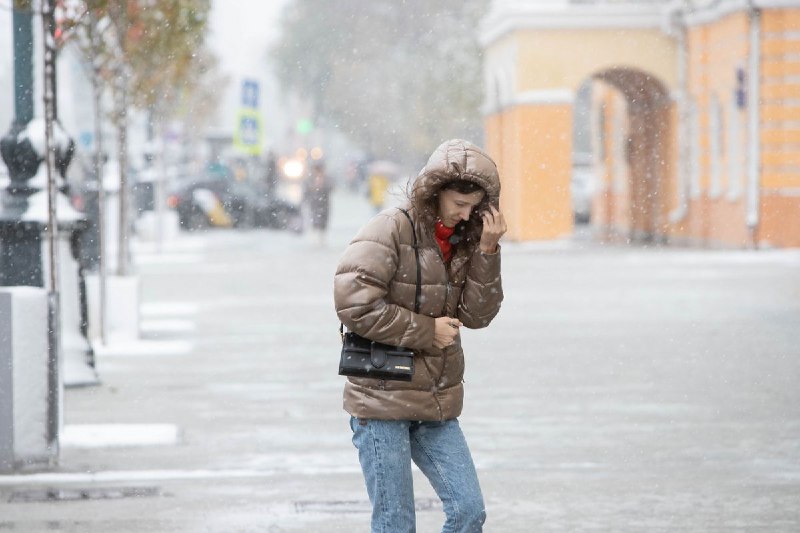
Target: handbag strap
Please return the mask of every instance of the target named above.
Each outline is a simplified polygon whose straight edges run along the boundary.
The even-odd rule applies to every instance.
[[[416,268],[416,280],[415,303],[415,313],[419,314],[420,310],[421,290],[421,270],[419,254],[419,248],[417,238],[415,225],[410,215],[406,209],[398,208],[408,219],[412,227],[413,243],[413,247],[415,252]],[[343,323],[340,322],[340,326],[339,331],[343,341],[344,339],[344,330]]]
[[[413,242],[413,246],[415,254],[416,266],[416,281],[415,304],[415,311],[418,315],[420,311],[421,287],[421,271],[419,253],[419,248],[417,238],[415,225],[410,215],[406,209],[399,208],[404,214],[410,222],[412,228]]]

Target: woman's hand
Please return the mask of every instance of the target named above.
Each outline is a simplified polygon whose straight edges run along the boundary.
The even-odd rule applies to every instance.
[[[440,317],[435,319],[435,323],[434,340],[433,344],[435,348],[443,349],[453,344],[459,333],[459,328],[463,325],[458,319],[447,317]]]
[[[508,230],[502,213],[494,206],[490,206],[482,215],[483,224],[483,228],[479,247],[483,253],[492,254],[496,252],[498,243],[503,234]]]

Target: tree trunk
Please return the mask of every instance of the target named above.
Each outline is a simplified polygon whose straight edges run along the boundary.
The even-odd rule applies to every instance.
[[[94,136],[95,140],[94,171],[97,181],[98,223],[98,238],[99,242],[98,253],[99,287],[99,326],[100,340],[103,345],[107,345],[106,324],[107,290],[107,268],[105,187],[102,118],[102,90],[100,82],[101,75],[98,55],[98,51],[101,45],[99,36],[96,29],[96,20],[92,17],[89,23],[91,59],[91,77],[94,105]]]
[[[128,248],[129,231],[128,208],[128,162],[127,139],[127,80],[124,79],[124,75],[120,74],[117,81],[118,85],[118,92],[116,100],[117,110],[118,142],[118,157],[120,178],[119,199],[119,238],[117,271],[119,276],[124,276],[128,274],[129,253]]]

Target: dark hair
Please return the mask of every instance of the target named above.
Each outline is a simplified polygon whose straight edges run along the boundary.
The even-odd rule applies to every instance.
[[[452,190],[461,194],[471,194],[480,191],[486,192],[484,188],[474,182],[462,179],[459,179],[446,184],[439,190]]]

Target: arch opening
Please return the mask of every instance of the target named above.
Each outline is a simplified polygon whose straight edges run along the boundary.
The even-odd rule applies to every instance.
[[[671,116],[673,101],[665,84],[646,72],[632,68],[616,67],[595,73],[584,81],[577,93],[573,145],[573,195],[576,178],[587,156],[579,151],[588,145],[580,140],[579,132],[589,132],[591,152],[591,177],[593,181],[591,208],[591,219],[595,232],[606,238],[623,238],[632,242],[648,243],[665,239],[668,216],[668,188],[670,183],[669,152],[673,147]],[[581,113],[589,99],[588,112]],[[590,88],[585,96],[586,87]]]

